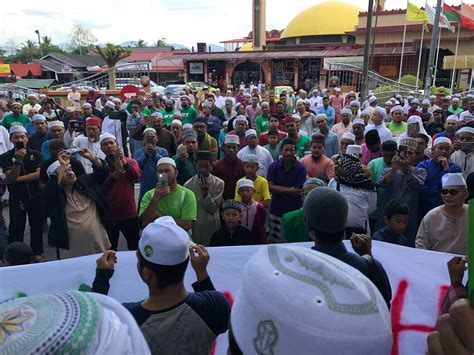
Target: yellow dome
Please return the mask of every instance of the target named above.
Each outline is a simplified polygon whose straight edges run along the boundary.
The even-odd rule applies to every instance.
[[[240,52],[249,51],[253,51],[253,47],[252,42],[248,42],[244,44],[239,50]]]
[[[345,2],[327,1],[312,6],[302,11],[291,20],[283,32],[281,38],[285,38],[306,36],[329,35],[341,35],[347,32],[354,31],[355,27],[358,23],[358,15],[361,9],[354,5]]]

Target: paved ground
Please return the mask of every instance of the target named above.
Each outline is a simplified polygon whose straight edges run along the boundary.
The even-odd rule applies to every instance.
[[[44,254],[43,254],[47,261],[50,260],[56,260],[56,249],[48,246],[48,229],[43,231],[43,238]],[[128,250],[127,247],[126,241],[122,234],[120,235],[118,246],[118,250],[121,251]],[[24,239],[24,243],[30,244],[30,231],[29,226],[27,222]],[[6,225],[8,226],[10,218],[9,213],[9,208],[5,207],[3,210],[3,215],[5,218]],[[135,197],[137,203],[139,192],[139,186],[137,183],[135,186]],[[49,219],[48,224],[49,226]]]

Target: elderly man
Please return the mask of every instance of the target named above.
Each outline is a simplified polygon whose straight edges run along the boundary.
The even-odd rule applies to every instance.
[[[197,214],[196,221],[193,225],[192,229],[193,241],[197,244],[208,246],[212,235],[216,231],[220,228],[220,206],[225,185],[223,180],[211,174],[212,170],[212,164],[214,157],[212,153],[208,151],[198,151],[196,155],[196,166],[197,174],[186,182],[184,186],[195,193],[197,202]]]
[[[81,93],[77,91],[77,88],[75,84],[72,84],[71,86],[71,90],[68,94],[67,97],[67,106],[69,107],[80,108],[80,105]]]
[[[460,100],[458,97],[454,97],[451,101],[451,104],[448,109],[448,113],[451,115],[457,115],[459,116],[463,111],[462,107],[459,107]]]
[[[61,121],[53,121],[49,123],[50,132],[48,133],[50,134],[49,139],[48,139],[42,143],[41,148],[41,152],[42,158],[46,160],[50,158],[51,157],[51,153],[49,148],[49,144],[52,139],[59,139],[64,142],[64,138],[65,132],[64,123]]]
[[[460,173],[448,173],[442,176],[442,183],[441,196],[443,204],[429,211],[421,222],[415,241],[416,248],[463,255],[467,255],[468,227],[468,205],[464,203],[469,195],[467,189],[465,180]]]
[[[314,89],[310,98],[310,106],[311,110],[315,111],[315,112],[323,105],[323,101],[321,96],[319,96],[319,92],[318,89]]]
[[[300,131],[304,132],[307,136],[311,136],[314,131],[316,127],[316,116],[313,114],[307,111],[305,105],[304,100],[300,99],[299,99],[296,104],[296,108],[297,112],[296,115],[300,118],[300,122],[299,127]]]
[[[145,193],[141,202],[139,214],[143,225],[147,225],[154,222],[158,218],[164,216],[169,216],[173,218],[176,224],[186,231],[190,232],[193,224],[196,219],[196,210],[197,208],[195,195],[192,191],[178,184],[177,179],[178,173],[175,161],[170,158],[164,157],[157,162],[156,171],[159,179],[168,180],[163,182],[159,181],[155,188]]]
[[[385,125],[386,113],[384,108],[378,106],[374,110],[372,114],[372,122],[374,123],[367,125],[365,132],[366,131],[367,132],[373,129],[377,130],[378,131],[381,142],[383,142],[387,140],[391,140],[393,137],[391,131],[387,129]]]
[[[223,180],[225,184],[223,195],[223,200],[233,199],[234,197],[236,184],[239,179],[245,176],[244,164],[237,156],[240,142],[238,136],[229,133],[225,136],[223,148],[224,152],[224,157],[216,162],[213,167],[213,174]]]
[[[86,120],[85,125],[86,136],[82,135],[78,136],[73,140],[72,145],[74,147],[80,148],[82,151],[86,150],[92,153],[96,157],[100,159],[105,159],[105,155],[100,146],[100,119],[92,117]],[[93,165],[91,161],[85,157],[81,151],[77,159],[84,165],[85,170],[88,174],[93,172]]]
[[[42,108],[40,104],[37,102],[37,98],[35,94],[29,94],[28,97],[28,103],[24,105],[23,106],[22,112],[24,115],[28,115],[29,111],[33,109],[34,111],[38,113],[41,109]]]
[[[474,171],[474,157],[473,153],[474,147],[474,128],[465,126],[460,129],[456,132],[456,136],[457,142],[453,144],[453,149],[455,150],[451,155],[450,160],[454,163],[460,166],[463,176],[466,180],[470,173]]]
[[[441,109],[436,103],[437,98],[436,95],[432,95],[429,97],[430,107],[428,110],[431,114],[432,113],[436,110]]]
[[[441,137],[434,140],[432,150],[432,159],[422,161],[416,166],[425,169],[428,173],[421,191],[420,219],[426,215],[430,210],[442,204],[441,194],[442,184],[442,176],[448,173],[461,173],[461,168],[456,164],[449,160],[452,145],[450,140],[445,137]]]
[[[243,161],[246,155],[252,154],[257,156],[259,161],[258,162],[259,169],[256,174],[263,177],[266,177],[268,170],[269,166],[273,163],[273,158],[269,151],[263,147],[257,144],[257,133],[254,129],[250,129],[245,132],[246,146],[241,149],[237,154],[237,157]]]
[[[332,127],[331,131],[337,135],[339,141],[340,140],[341,140],[343,134],[344,134],[351,131],[352,127],[351,119],[352,117],[352,113],[350,109],[345,108],[341,110],[340,118],[341,116],[341,122],[340,122],[336,124]]]
[[[30,122],[30,118],[26,115],[22,113],[22,107],[20,103],[16,102],[15,102],[11,104],[11,113],[4,116],[2,121],[1,123],[8,131],[13,123],[18,123],[24,126],[25,126]]]
[[[391,121],[389,125],[388,126],[389,131],[390,131],[394,138],[398,138],[401,134],[405,132],[406,130],[407,123],[403,121],[404,114],[403,109],[401,106],[397,105],[391,108],[390,113],[391,117]]]

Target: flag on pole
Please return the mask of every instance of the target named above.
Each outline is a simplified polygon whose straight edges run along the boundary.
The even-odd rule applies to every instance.
[[[427,23],[429,20],[427,13],[423,10],[415,5],[408,1],[407,11],[406,14],[406,18],[408,22],[420,22]]]
[[[442,13],[440,13],[439,22],[439,27],[441,28],[445,28],[449,30],[453,33],[455,32],[455,27],[450,25],[448,18]],[[428,17],[428,22],[432,25],[434,25],[435,21],[435,15],[436,9],[431,6],[427,4],[426,5],[425,11]]]
[[[448,18],[455,16],[452,14],[457,14],[462,27],[470,30],[474,30],[474,7],[470,5],[462,3],[461,10],[458,10],[451,6],[445,4],[443,7],[443,11]]]
[[[447,18],[450,22],[460,22],[461,20],[460,16],[456,11],[456,10],[452,8],[452,7],[446,4],[444,4],[443,7],[443,13]]]

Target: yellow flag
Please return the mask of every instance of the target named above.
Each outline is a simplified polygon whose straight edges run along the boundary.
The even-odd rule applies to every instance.
[[[429,19],[427,13],[423,10],[415,5],[409,2],[408,1],[407,13],[406,11],[407,21],[410,22],[420,22],[427,23]]]

